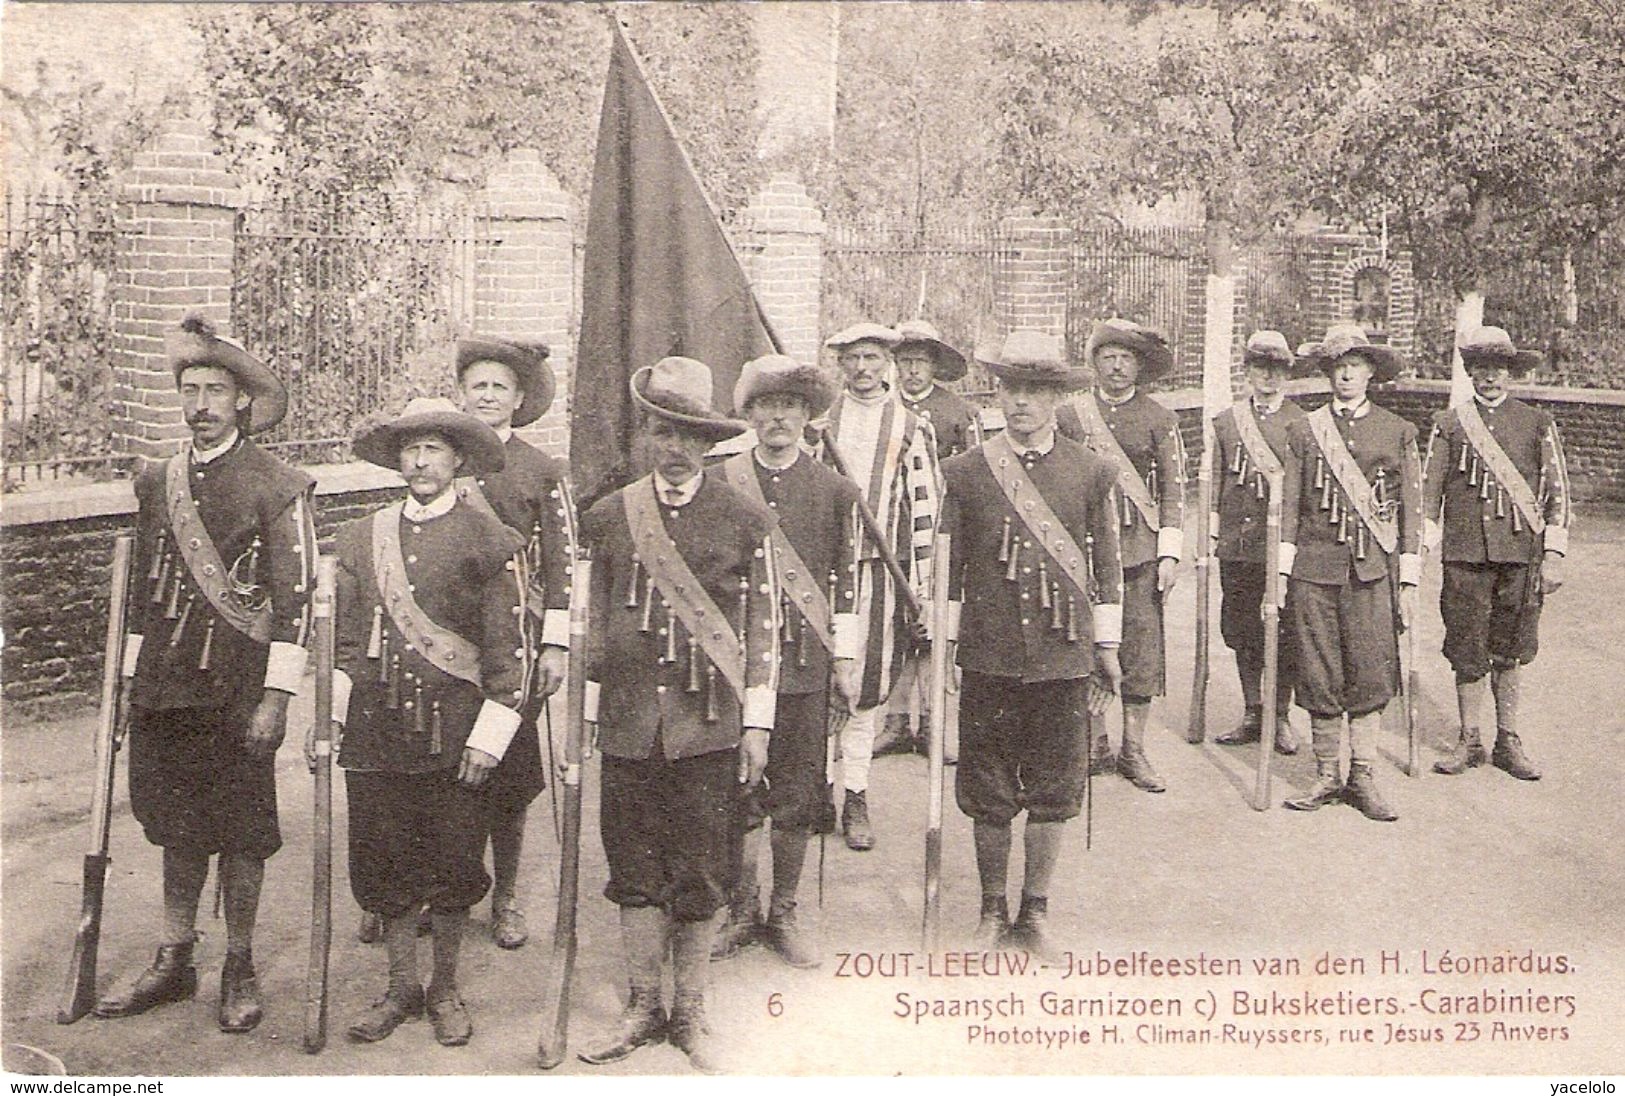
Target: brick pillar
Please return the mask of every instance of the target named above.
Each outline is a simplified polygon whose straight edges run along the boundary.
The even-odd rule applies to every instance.
[[[118,205],[113,289],[115,398],[120,409],[115,426],[115,445],[121,451],[148,457],[169,456],[187,435],[171,370],[164,354],[164,336],[193,311],[211,320],[223,334],[229,330],[236,211],[243,199],[238,180],[211,151],[212,142],[200,122],[173,122],[117,181]]]
[[[822,213],[799,181],[788,175],[775,176],[757,192],[741,217],[742,236],[748,236],[748,246],[740,246],[741,260],[757,298],[779,338],[784,352],[799,361],[815,363],[819,360],[821,291],[825,223]]]
[[[547,414],[525,430],[526,439],[554,456],[564,457],[568,449],[568,396],[572,376],[573,340],[572,312],[575,295],[572,229],[569,201],[556,178],[535,149],[515,149],[489,178],[482,196],[492,242],[479,248],[475,278],[475,318],[479,334],[546,343],[557,386],[555,399]]]
[[[1021,213],[1003,217],[999,232],[1006,242],[1010,258],[998,266],[995,272],[994,305],[997,323],[1004,334],[1016,328],[1032,328],[1056,334],[1065,334],[1071,269],[1071,228],[1063,218]]]

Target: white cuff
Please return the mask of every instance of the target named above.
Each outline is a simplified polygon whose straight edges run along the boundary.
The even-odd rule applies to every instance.
[[[1278,572],[1283,575],[1290,575],[1293,570],[1295,561],[1296,547],[1294,543],[1282,541],[1279,546]]]
[[[121,665],[121,676],[126,680],[134,677],[143,639],[143,635],[131,633],[126,636]]]
[[[1177,562],[1182,558],[1183,542],[1183,531],[1180,527],[1169,526],[1159,529],[1157,539],[1157,555],[1162,558],[1171,558]]]
[[[1427,551],[1437,551],[1442,542],[1442,529],[1440,523],[1431,519],[1424,519],[1423,525],[1422,542],[1423,549]]]
[[[308,651],[303,647],[292,643],[273,641],[270,646],[263,687],[291,694],[299,692],[308,662]]]
[[[600,682],[588,680],[584,684],[583,722],[594,723],[598,722],[599,714]]]
[[[776,689],[770,686],[756,685],[745,688],[742,718],[743,725],[747,728],[755,728],[769,731],[773,730],[777,699]]]
[[[1220,516],[1217,510],[1209,512],[1209,533],[1210,539],[1217,540],[1220,535]]]
[[[864,646],[864,636],[861,630],[861,618],[855,613],[833,613],[832,618],[832,628],[835,645],[834,658],[862,658]]]
[[[1399,560],[1399,582],[1403,585],[1419,586],[1421,581],[1422,563],[1420,553],[1401,553]]]
[[[332,707],[332,719],[342,725],[346,724],[353,683],[350,677],[345,671],[335,668],[333,672]]]
[[[1123,617],[1123,607],[1120,603],[1101,603],[1094,606],[1092,611],[1093,639],[1096,644],[1120,644],[1122,639]]]
[[[1548,525],[1544,530],[1543,539],[1543,550],[1554,552],[1566,556],[1568,545],[1569,529],[1565,526]],[[140,637],[131,637],[139,641]]]
[[[568,609],[546,609],[542,619],[541,646],[555,646],[568,649],[570,634],[570,621]]]
[[[520,725],[521,715],[514,709],[487,699],[483,704],[466,741],[467,746],[481,751],[499,760],[503,757],[513,736]]]
[[[960,634],[960,625],[963,605],[961,601],[949,600],[947,607],[947,616],[946,629],[947,633],[944,639],[950,642],[957,642]]]

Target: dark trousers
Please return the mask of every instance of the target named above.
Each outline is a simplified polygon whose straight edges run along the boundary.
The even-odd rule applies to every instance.
[[[765,817],[772,817],[775,829],[812,832],[817,825],[824,795],[828,713],[828,692],[823,690],[805,694],[779,694],[764,779],[758,787],[742,793],[741,828],[747,831],[760,825]]]
[[[1148,699],[1165,693],[1165,662],[1162,594],[1157,588],[1158,560],[1123,570],[1123,631],[1119,654],[1123,675],[1121,690],[1125,699]]]
[[[1234,651],[1245,705],[1249,709],[1261,708],[1261,680],[1264,660],[1265,632],[1262,616],[1262,606],[1266,591],[1264,564],[1245,560],[1221,560],[1219,566],[1221,591],[1220,630],[1224,643]],[[1290,705],[1293,693],[1293,647],[1290,635],[1290,599],[1288,607],[1278,618],[1278,666],[1276,709],[1281,712]]]
[[[422,773],[346,771],[349,824],[349,864],[352,892],[362,909],[391,919],[428,905],[437,912],[468,909],[486,895],[491,881],[483,864],[487,805],[480,789],[470,788],[458,782],[455,768]]]
[[[1398,691],[1399,673],[1396,620],[1391,579],[1387,574],[1372,582],[1360,582],[1352,576],[1342,585],[1323,585],[1296,579],[1290,581],[1291,628],[1296,656],[1296,683],[1299,703],[1314,716],[1362,715],[1383,709]]]
[[[281,847],[275,777],[274,758],[252,755],[243,747],[252,705],[227,708],[134,709],[130,734],[128,774],[132,811],[150,843],[198,854],[227,853],[265,860]]]
[[[1467,563],[1444,563],[1440,606],[1445,628],[1443,651],[1460,684],[1481,680],[1494,665],[1508,666],[1532,663],[1538,651],[1538,627],[1542,601],[1535,569],[1527,564]]]
[[[1016,679],[966,671],[962,675],[960,752],[955,777],[955,798],[962,812],[979,822],[1008,823],[1023,809],[1031,822],[1060,822],[1076,817],[1081,808],[1087,777],[1086,744],[1087,678],[1024,683]]]

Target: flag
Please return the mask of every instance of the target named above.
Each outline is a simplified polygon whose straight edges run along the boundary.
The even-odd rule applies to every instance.
[[[777,351],[778,346],[722,226],[618,22],[611,19],[613,40],[597,144],[587,224],[582,309],[571,409],[570,457],[573,480],[584,505],[634,477],[630,451],[634,422],[628,383],[634,371],[673,354],[698,359],[712,368],[715,407],[731,409],[733,388],[746,361]]]

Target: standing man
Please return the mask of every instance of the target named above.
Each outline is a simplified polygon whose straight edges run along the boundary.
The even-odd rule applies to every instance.
[[[731,894],[737,877],[736,784],[757,785],[767,764],[777,701],[777,582],[771,545],[774,515],[726,485],[723,475],[702,470],[705,451],[747,428],[713,410],[712,371],[694,359],[669,356],[632,374],[631,393],[639,418],[636,459],[649,473],[595,503],[581,521],[593,557],[586,718],[597,725],[602,762],[601,831],[610,872],[604,895],[619,908],[630,993],[617,1030],[606,1043],[580,1054],[590,1064],[618,1061],[645,1044],[671,1039],[703,1073],[720,1071],[723,1057],[705,1018],[705,999],[716,914]],[[661,989],[669,937],[676,1000],[668,1020]]]
[[[1539,353],[1517,349],[1504,329],[1490,326],[1473,331],[1459,349],[1475,389],[1472,401],[1437,415],[1429,441],[1423,496],[1424,543],[1444,548],[1441,609],[1445,627],[1444,653],[1454,669],[1462,729],[1455,750],[1433,766],[1435,772],[1455,776],[1486,761],[1478,726],[1487,674],[1494,697],[1497,732],[1491,763],[1521,780],[1538,780],[1541,774],[1524,753],[1516,727],[1521,671],[1537,654],[1539,617],[1544,597],[1562,586],[1570,517],[1569,484],[1560,436],[1551,414],[1507,396],[1509,374],[1525,374],[1540,363]]]
[[[491,935],[500,948],[511,949],[523,946],[529,935],[516,892],[527,808],[546,781],[540,747],[545,701],[561,686],[568,658],[570,576],[574,554],[574,511],[563,463],[536,450],[513,431],[542,417],[554,398],[554,380],[546,346],[485,338],[468,338],[456,344],[455,367],[463,411],[491,427],[503,442],[506,463],[497,473],[459,478],[458,490],[470,505],[491,513],[524,538],[525,647],[530,656],[521,707],[522,726],[486,786],[493,874]]]
[[[857,487],[801,451],[808,419],[826,411],[835,393],[821,370],[775,354],[746,363],[734,390],[734,406],[744,412],[758,440],[755,450],[731,456],[718,471],[733,490],[771,511],[779,521],[772,533],[773,561],[782,586],[778,700],[764,783],[748,793],[739,821],[743,834],[740,880],[730,903],[730,915],[719,938],[718,957],[730,955],[761,934],[772,949],[791,966],[808,968],[820,965],[817,951],[796,923],[796,897],[809,839],[816,830],[824,795],[827,727],[832,679],[844,707],[858,697],[861,643],[855,608],[856,552],[862,534],[856,510]],[[763,817],[771,817],[772,889],[766,923],[762,925],[756,881]]]
[[[1290,576],[1288,599],[1300,704],[1310,712],[1317,779],[1305,794],[1284,801],[1290,809],[1310,811],[1345,798],[1372,820],[1391,821],[1398,817],[1377,791],[1372,770],[1382,710],[1398,691],[1400,669],[1397,639],[1399,628],[1413,626],[1421,563],[1421,474],[1416,427],[1367,399],[1368,385],[1394,379],[1402,359],[1391,347],[1371,344],[1358,324],[1332,326],[1322,341],[1299,349],[1306,366],[1327,373],[1334,398],[1291,428],[1282,501],[1281,574]],[[1351,759],[1347,786],[1339,776],[1342,723],[1346,712]]]
[[[1117,655],[1123,620],[1116,471],[1108,461],[1056,432],[1056,411],[1067,393],[1086,384],[1087,371],[1068,366],[1059,336],[1016,329],[989,368],[999,380],[998,400],[1008,423],[1002,435],[944,464],[950,549],[950,633],[963,674],[961,754],[956,775],[956,800],[971,819],[983,901],[975,946],[988,950],[1010,943],[1049,960],[1056,955],[1045,934],[1048,888],[1059,855],[1063,823],[1078,815],[1087,783],[1088,718],[1105,714],[1122,678]],[[1011,928],[1006,893],[1013,818],[1026,809],[1024,876],[1018,918]]]
[[[1258,743],[1262,733],[1261,679],[1264,663],[1265,636],[1261,608],[1266,592],[1266,543],[1269,484],[1280,482],[1288,452],[1288,428],[1305,417],[1300,407],[1285,399],[1284,387],[1294,368],[1294,356],[1282,333],[1262,329],[1249,338],[1243,353],[1250,393],[1214,418],[1214,513],[1210,520],[1221,584],[1220,633],[1234,653],[1244,701],[1244,718],[1239,728],[1214,740],[1223,746]],[[1274,704],[1277,715],[1274,749],[1283,755],[1295,755],[1298,746],[1289,719],[1293,692],[1289,637],[1283,637],[1277,649],[1288,657],[1280,660]]]
[[[459,475],[490,475],[503,469],[504,446],[493,430],[444,399],[417,398],[396,419],[365,430],[353,444],[358,457],[401,473],[410,491],[405,500],[348,523],[338,531],[334,719],[347,724],[339,754],[349,806],[349,868],[353,895],[364,910],[381,918],[389,963],[388,991],[347,1029],[354,1041],[380,1042],[403,1021],[429,1013],[437,1041],[450,1047],[468,1043],[473,1028],[457,987],[458,958],[469,910],[491,886],[483,864],[488,803],[482,789],[520,728],[526,664],[520,625],[523,538],[491,514],[460,499],[453,480]],[[433,971],[426,993],[419,980],[416,950],[418,912],[428,906],[432,928]]]
[[[1138,388],[1167,374],[1173,367],[1172,351],[1161,334],[1127,320],[1111,319],[1097,323],[1087,343],[1086,356],[1094,372],[1096,387],[1063,407],[1057,418],[1061,433],[1083,442],[1118,469],[1121,514],[1119,531],[1123,569],[1122,693],[1123,739],[1115,769],[1139,789],[1156,793],[1166,789],[1144,753],[1144,736],[1152,698],[1165,692],[1163,602],[1175,585],[1183,541],[1185,458],[1176,415]],[[1105,732],[1097,727],[1092,757],[1095,772],[1109,771],[1113,764]]]
[[[123,665],[126,712],[131,713],[129,777],[132,811],[150,842],[163,848],[163,933],[155,961],[129,989],[97,1002],[97,1017],[124,1017],[194,995],[198,981],[193,959],[197,908],[213,854],[224,894],[227,940],[217,1019],[221,1031],[250,1032],[262,1017],[251,946],[266,861],[280,846],[274,762],[285,733],[287,705],[304,675],[308,603],[316,551],[311,509],[313,481],[255,446],[248,436],[274,428],[287,411],[287,391],[266,366],[194,315],[167,339],[166,347],[191,439],[186,451],[143,470],[134,484],[139,507],[134,572],[148,583],[132,601]]]
[[[828,415],[828,431],[845,471],[857,485],[921,605],[929,597],[931,558],[940,494],[935,448],[927,425],[906,408],[888,384],[897,332],[876,323],[860,323],[831,336],[824,345],[835,351],[845,385]],[[905,599],[884,562],[882,547],[866,536],[860,549],[857,598],[860,631],[864,638],[862,684],[857,705],[840,736],[843,788],[842,829],[848,847],[862,852],[875,846],[866,793],[879,716],[898,679],[920,623],[905,620]]]

